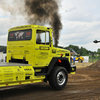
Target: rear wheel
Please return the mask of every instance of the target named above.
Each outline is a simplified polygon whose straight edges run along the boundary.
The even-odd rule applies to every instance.
[[[58,90],[60,90],[64,88],[68,80],[68,75],[67,70],[63,67],[56,66],[50,74],[49,77],[49,82],[50,86]]]

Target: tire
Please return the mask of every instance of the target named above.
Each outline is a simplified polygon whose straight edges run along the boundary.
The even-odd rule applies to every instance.
[[[82,63],[82,60],[80,59],[77,61],[80,63]]]
[[[68,74],[67,70],[63,67],[56,66],[52,71],[49,76],[49,83],[52,88],[59,90],[63,89],[65,87],[68,80]]]

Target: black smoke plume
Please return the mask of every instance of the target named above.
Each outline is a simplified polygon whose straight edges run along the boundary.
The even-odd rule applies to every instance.
[[[56,47],[58,44],[59,37],[60,33],[59,35],[61,28],[62,30],[62,24],[61,22],[59,12],[58,14],[59,8],[59,0],[9,0],[11,1],[13,2],[10,2],[6,0],[0,0],[0,8],[1,8],[5,11],[10,12],[10,13],[12,17],[17,18],[21,16],[23,16],[28,22],[30,24],[44,25],[48,24],[52,27],[54,32],[53,31],[53,35],[55,44]]]
[[[49,23],[53,29],[54,33],[53,31],[53,35],[55,44],[56,47],[58,44],[60,30],[62,29],[62,24],[60,19],[60,15],[58,13],[59,8],[57,0],[25,0],[25,11],[27,14],[27,19],[30,24],[33,24],[44,25]]]

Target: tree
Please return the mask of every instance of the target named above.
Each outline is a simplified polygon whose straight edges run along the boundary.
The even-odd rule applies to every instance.
[[[0,52],[5,52],[6,54],[6,46],[0,46]]]
[[[65,47],[63,48],[69,50],[69,48],[72,48],[76,53],[81,55],[82,56],[86,56],[90,54],[88,53],[92,54],[92,53],[96,54],[96,52],[94,52],[90,51],[83,47],[79,48],[78,46],[70,45],[67,47]]]
[[[98,48],[97,53],[100,54],[100,48]]]

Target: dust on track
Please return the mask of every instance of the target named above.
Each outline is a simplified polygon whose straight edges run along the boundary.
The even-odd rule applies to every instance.
[[[69,74],[69,77],[68,82],[66,86],[63,90],[59,91],[57,91],[53,89],[49,86],[49,83],[39,83],[26,85],[10,87],[2,88],[0,90],[0,100],[48,100],[46,99],[51,100],[100,100],[100,71],[94,68],[86,67],[84,68],[77,68],[76,74],[74,75]]]

